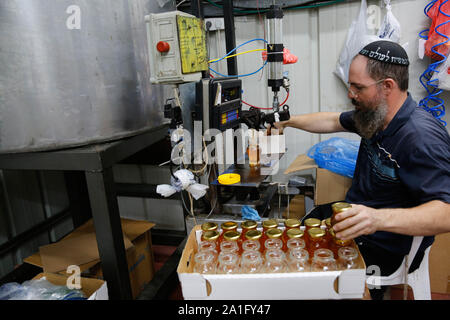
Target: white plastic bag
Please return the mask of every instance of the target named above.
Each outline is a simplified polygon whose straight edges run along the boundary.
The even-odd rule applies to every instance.
[[[334,73],[347,85],[348,81],[348,76],[349,68],[353,58],[356,56],[363,47],[371,42],[378,40],[378,36],[374,35],[369,35],[367,31],[367,5],[366,0],[362,0],[361,3],[360,11],[357,18],[353,21],[348,32],[345,44],[342,50]]]
[[[381,25],[378,33],[378,37],[385,40],[389,40],[399,43],[401,36],[401,29],[400,24],[393,14],[391,9],[390,0],[384,0],[386,7],[387,12]]]
[[[450,90],[450,60],[448,56],[447,59],[437,67],[435,72],[434,72],[430,82],[434,85],[438,84],[437,85],[439,89],[446,90]],[[433,80],[437,80],[436,82]]]

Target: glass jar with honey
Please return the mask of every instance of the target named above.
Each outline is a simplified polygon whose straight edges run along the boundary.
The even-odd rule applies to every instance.
[[[267,219],[262,222],[262,228],[263,228],[261,241],[264,248],[264,246],[265,240],[268,238],[266,233],[269,229],[278,228],[278,224],[277,220],[273,219]]]
[[[273,228],[266,231],[267,238],[264,243],[265,251],[272,249],[278,249],[282,250],[283,246],[282,237],[282,232],[281,230],[277,228]]]
[[[228,221],[221,224],[221,231],[220,236],[218,241],[220,242],[222,241],[224,237],[223,237],[225,232],[230,231],[237,230],[238,225],[236,222],[232,221]]]
[[[350,239],[344,240],[336,237],[335,232],[332,227],[329,232],[332,240],[330,243],[330,248],[333,252],[336,259],[338,258],[338,250],[343,247],[351,246],[354,244],[353,243],[352,239]]]
[[[244,252],[247,249],[259,247],[258,248],[259,251],[262,252],[264,251],[264,243],[261,242],[262,238],[262,232],[256,229],[252,229],[247,232],[245,236],[246,240],[242,243],[242,248]],[[253,242],[257,242],[259,244],[257,244]]]
[[[304,240],[304,231],[298,228],[293,228],[286,231],[286,241],[282,243],[284,243],[284,251],[290,250],[289,249],[289,248],[302,246],[303,249],[306,245],[306,244]]]
[[[320,228],[310,228],[308,231],[309,240],[308,243],[308,249],[310,257],[314,256],[314,252],[319,249],[324,248],[324,249],[328,249],[329,247],[328,243],[325,237],[325,230],[324,230]]]
[[[240,235],[241,236],[240,232],[239,232],[235,230],[231,230],[233,231],[228,231],[224,233],[223,237],[224,239],[221,244],[221,251],[222,253],[222,247],[226,248],[226,246],[222,246],[225,243],[232,242],[236,243],[237,249],[238,247],[237,253],[240,254],[242,250],[241,249],[241,245],[240,241],[241,239]]]
[[[351,208],[352,207],[351,204],[344,202],[336,202],[331,205],[332,211],[333,212],[331,218],[331,226],[335,225],[337,221],[336,222],[335,216],[339,213],[347,210]]]
[[[300,220],[296,219],[286,219],[284,222],[285,229],[283,230],[283,234],[282,239],[284,244],[286,244],[287,240],[289,239],[287,235],[287,231],[291,229],[298,229],[299,231],[301,223]],[[284,248],[285,250],[287,249],[285,248]]]
[[[305,232],[307,233],[309,229],[314,228],[320,228],[321,222],[321,220],[314,218],[309,218],[304,220]]]
[[[202,235],[202,241],[203,239],[203,234],[208,231],[214,231],[214,230],[218,231],[218,224],[213,222],[206,222],[201,225]]]
[[[241,223],[241,235],[242,241],[246,240],[246,238],[245,237],[247,232],[251,230],[256,230],[257,226],[257,222],[253,220],[246,220]]]

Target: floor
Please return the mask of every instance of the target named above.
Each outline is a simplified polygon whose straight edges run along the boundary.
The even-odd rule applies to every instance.
[[[172,254],[176,250],[176,246],[153,245],[155,264],[156,271],[163,266],[165,262]],[[386,292],[385,297],[386,300],[403,300],[403,286],[393,286]],[[169,296],[167,300],[183,300],[183,298],[180,283]],[[450,294],[432,293],[432,300],[450,300]],[[408,288],[407,300],[413,300],[413,294],[410,288]]]

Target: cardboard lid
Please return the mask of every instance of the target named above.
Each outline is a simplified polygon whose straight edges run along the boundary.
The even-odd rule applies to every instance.
[[[88,253],[91,260],[85,261],[84,257],[76,263],[71,263],[79,266],[81,271],[85,271],[94,266],[101,261],[97,255],[98,253],[96,238],[92,239],[93,235],[95,238],[95,229],[91,218],[88,222],[77,228],[71,233],[55,244],[71,239],[77,242],[76,237],[84,243],[80,248],[86,248],[86,246],[95,247],[97,253],[93,255],[92,252]],[[121,224],[124,235],[124,240],[125,248],[131,248],[130,241],[134,241],[138,237],[146,232],[156,225],[151,222],[127,219],[121,218]],[[40,253],[38,252],[22,260],[25,262],[42,268],[45,267]],[[70,242],[65,244],[67,248],[67,245],[72,246]],[[90,242],[90,244],[86,245],[86,241]]]
[[[289,174],[295,172],[309,169],[318,168],[318,166],[315,161],[315,160],[309,157],[305,154],[301,154],[295,159],[285,171],[284,174]]]

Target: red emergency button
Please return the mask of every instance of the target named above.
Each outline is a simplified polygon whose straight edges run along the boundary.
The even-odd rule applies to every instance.
[[[167,52],[170,50],[170,46],[168,42],[163,41],[159,41],[156,46],[158,51],[162,53]]]

